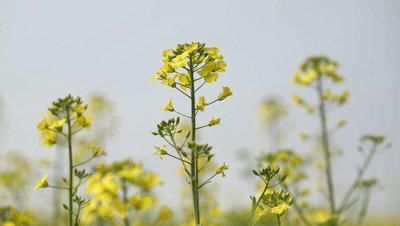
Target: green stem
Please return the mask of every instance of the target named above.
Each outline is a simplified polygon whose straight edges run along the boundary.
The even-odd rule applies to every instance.
[[[278,224],[280,226],[281,226],[282,222],[281,216],[277,215],[275,216],[277,216]]]
[[[311,224],[310,222],[305,215],[303,210],[299,205],[297,202],[296,198],[295,201],[293,203],[294,208],[301,221],[306,225],[310,226]],[[283,183],[281,185],[288,193],[289,191],[289,189],[287,185]]]
[[[68,144],[69,164],[69,185],[68,189],[69,195],[69,209],[68,207],[69,213],[69,226],[72,226],[73,224],[73,179],[73,162],[72,139],[71,122],[69,113],[67,113],[67,117],[68,135]]]
[[[331,156],[329,142],[329,138],[327,126],[326,111],[326,107],[324,99],[324,94],[321,75],[319,75],[317,81],[317,89],[319,101],[319,111],[321,122],[322,145],[324,155],[325,165],[325,172],[327,181],[328,193],[329,202],[331,215],[335,215],[336,211],[334,193],[333,179],[331,165]]]
[[[191,184],[193,200],[194,209],[194,213],[196,225],[200,225],[200,216],[199,203],[198,180],[198,161],[197,154],[195,149],[196,148],[192,149],[191,158]],[[189,57],[189,73],[191,81],[190,88],[191,110],[191,138],[192,142],[196,142],[196,108],[195,90],[194,71],[193,66],[190,55]]]
[[[371,151],[368,155],[360,170],[359,170],[356,178],[352,185],[350,187],[345,194],[339,208],[338,212],[340,213],[348,206],[348,202],[349,202],[352,195],[356,189],[357,186],[362,179],[373,157],[376,152],[376,147],[374,146]]]
[[[251,225],[249,224],[253,222],[253,218],[256,210],[260,204],[262,199],[262,198],[266,192],[268,188],[269,184],[269,182],[264,180],[263,181],[265,182],[265,186],[262,192],[257,201],[255,206],[252,209],[250,217],[247,222],[246,225]]]
[[[128,189],[127,187],[126,182],[123,178],[122,181],[122,187],[123,203],[126,204],[128,203]],[[128,214],[127,212],[127,216],[123,218],[124,222],[124,226],[130,226],[130,223]]]

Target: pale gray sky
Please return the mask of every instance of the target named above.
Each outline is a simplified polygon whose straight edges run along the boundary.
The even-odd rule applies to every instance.
[[[48,155],[52,152],[40,145],[36,125],[50,102],[69,93],[85,96],[94,91],[102,91],[114,102],[121,122],[118,138],[107,147],[111,159],[117,159],[127,156],[143,160],[145,165],[161,174],[167,183],[159,191],[168,195],[164,199],[172,202],[177,191],[175,172],[175,162],[168,160],[161,161],[152,155],[154,145],[161,144],[159,139],[149,135],[159,120],[170,116],[158,110],[171,97],[179,96],[176,92],[156,84],[150,84],[149,77],[159,68],[162,50],[173,47],[178,43],[188,41],[200,41],[219,46],[228,64],[228,70],[217,83],[217,91],[206,89],[206,94],[215,94],[222,85],[229,85],[235,94],[231,99],[210,109],[211,114],[223,116],[222,126],[210,129],[203,138],[214,146],[218,160],[228,162],[232,169],[226,178],[217,180],[225,207],[249,203],[248,195],[255,190],[237,175],[240,166],[236,157],[237,150],[245,147],[254,149],[264,143],[257,133],[254,117],[259,103],[267,95],[275,94],[289,100],[292,93],[300,91],[290,84],[292,75],[302,60],[313,54],[325,54],[341,62],[340,72],[346,77],[346,82],[339,88],[348,88],[351,93],[350,103],[342,109],[335,111],[334,117],[346,117],[350,124],[337,135],[336,140],[347,152],[336,167],[339,188],[353,177],[357,156],[356,149],[358,137],[365,133],[386,133],[394,145],[392,149],[377,156],[369,173],[382,179],[383,190],[372,199],[374,207],[391,209],[392,213],[397,213],[400,201],[398,176],[400,155],[399,151],[400,127],[399,115],[400,95],[400,2],[395,0],[341,1],[188,1],[108,1],[90,0],[84,1],[24,0],[0,0],[0,93],[5,103],[6,118],[8,125],[2,139],[1,150],[18,149],[32,156]],[[292,108],[292,120],[296,123],[291,139],[292,146],[297,146],[296,132],[303,130],[315,131],[317,124],[297,108]],[[176,99],[178,104],[183,104],[182,99]]]

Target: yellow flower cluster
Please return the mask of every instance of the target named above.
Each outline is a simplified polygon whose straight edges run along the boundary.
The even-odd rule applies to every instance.
[[[191,80],[192,79],[188,73],[189,67],[190,67],[200,75],[202,80],[208,83],[214,83],[218,78],[220,72],[225,72],[226,64],[217,47],[205,47],[205,43],[193,42],[194,43],[179,44],[175,50],[168,49],[163,52],[163,58],[162,62],[164,63],[152,78],[154,80],[161,80],[163,85],[164,84],[175,88],[178,83],[183,90],[190,88]]]
[[[293,80],[295,84],[303,86],[309,86],[313,84],[318,78],[324,76],[330,79],[334,82],[338,83],[343,81],[343,77],[336,72],[338,66],[337,62],[328,58],[324,56],[317,56],[315,57],[311,57],[306,60],[300,67],[299,71],[295,73]]]
[[[349,97],[349,92],[344,90],[342,94],[335,94],[330,91],[331,90],[326,90],[323,96],[323,97],[325,100],[337,103],[338,105],[342,105],[347,102],[347,101]]]
[[[57,143],[62,134],[66,134],[67,126],[68,122],[72,129],[72,127],[77,130],[84,128],[90,128],[92,118],[84,116],[87,106],[83,106],[79,98],[73,99],[70,95],[64,99],[61,99],[60,102],[55,102],[50,106],[48,115],[39,123],[37,127],[41,132],[42,139],[42,143],[46,146],[50,147]],[[64,102],[68,102],[70,106],[66,107],[66,103]]]
[[[152,208],[155,203],[155,197],[150,192],[151,189],[163,182],[160,177],[153,173],[144,171],[141,164],[128,160],[123,160],[107,165],[98,165],[95,172],[88,180],[86,189],[89,195],[91,195],[91,204],[84,210],[82,219],[87,223],[92,223],[98,218],[112,218],[119,217],[126,218],[130,210],[146,210]],[[128,191],[128,189],[137,191],[133,194],[129,194],[125,193],[126,197],[123,197],[124,193]]]

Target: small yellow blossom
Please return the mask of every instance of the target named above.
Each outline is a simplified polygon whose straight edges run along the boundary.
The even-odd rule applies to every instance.
[[[98,147],[94,146],[90,146],[87,148],[92,151],[93,155],[94,156],[98,157],[99,156],[105,156],[107,155],[107,151],[104,150]]]
[[[347,120],[343,119],[341,120],[337,123],[337,128],[341,128],[345,126],[347,124]]]
[[[204,107],[208,105],[209,104],[205,101],[205,97],[204,96],[200,96],[197,104],[196,107],[197,110],[204,111]]]
[[[157,155],[160,156],[161,160],[163,155],[167,155],[167,150],[166,152],[167,146],[165,145],[160,146],[162,147],[156,147],[157,151],[153,153],[155,154],[153,155]]]
[[[225,164],[225,162],[221,164],[218,168],[216,172],[216,174],[222,174],[223,177],[227,176],[225,174],[225,170],[228,170],[229,168],[229,166]]]
[[[84,128],[90,128],[91,126],[92,117],[85,117],[81,115],[82,116],[78,116],[76,120],[76,126]]]
[[[157,222],[161,222],[166,221],[172,218],[173,216],[173,212],[170,208],[166,206],[162,206],[160,209],[160,210],[157,217]]]
[[[299,136],[302,141],[307,141],[309,138],[309,134],[305,132],[301,132],[300,131]]]
[[[165,106],[161,108],[161,110],[173,112],[174,110],[173,104],[172,103],[172,99],[170,98],[168,102]]]
[[[285,203],[283,203],[275,207],[271,208],[271,213],[278,215],[282,215],[283,214],[290,209],[290,206]]]
[[[47,128],[56,130],[61,131],[62,127],[66,122],[66,119],[64,118],[62,119],[61,119],[52,123],[52,124]]]
[[[229,87],[223,87],[222,90],[223,91],[219,94],[218,99],[220,101],[221,101],[230,96],[232,96],[233,93],[231,92]]]
[[[38,124],[37,128],[42,131],[48,128],[49,127],[49,123],[45,117],[43,120],[42,118],[42,121]]]
[[[299,105],[301,106],[305,104],[305,103],[304,99],[300,96],[296,94],[294,94],[293,93],[292,98],[295,104]]]
[[[34,191],[40,188],[45,188],[49,186],[48,182],[47,181],[48,175],[46,172],[46,175],[45,173],[41,179],[37,181],[37,183],[33,189],[33,191]]]
[[[42,135],[42,144],[48,147],[50,147],[57,143],[58,137],[56,133],[52,131],[46,130],[45,130]]]
[[[86,111],[86,107],[83,106],[79,104],[80,105],[76,105],[73,110],[78,114],[76,115],[81,115]]]
[[[136,210],[146,210],[152,207],[153,206],[155,201],[153,196],[149,195],[132,195],[134,196],[130,197],[129,202]]]
[[[212,126],[220,124],[221,118],[216,118],[215,120],[212,116],[211,119],[208,124],[210,126]]]

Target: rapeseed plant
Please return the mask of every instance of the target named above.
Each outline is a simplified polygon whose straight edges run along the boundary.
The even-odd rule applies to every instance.
[[[107,154],[103,149],[92,146],[87,148],[91,150],[91,157],[83,161],[76,163],[74,162],[73,151],[73,139],[75,135],[84,129],[87,129],[91,127],[91,117],[86,116],[87,105],[84,105],[80,97],[74,97],[69,95],[64,98],[54,101],[48,109],[49,114],[37,126],[42,135],[42,143],[46,146],[51,147],[57,143],[66,144],[68,152],[68,179],[64,178],[62,179],[68,186],[57,186],[49,184],[47,173],[39,180],[33,190],[36,190],[40,188],[50,188],[66,190],[68,191],[68,204],[63,204],[64,209],[68,210],[68,221],[70,226],[77,226],[80,222],[80,216],[81,210],[89,204],[90,201],[78,195],[78,190],[81,185],[87,181],[91,174],[87,173],[85,169],[81,170],[77,168],[96,158],[103,156]],[[73,182],[77,179],[76,183]],[[75,204],[77,208],[73,205]]]
[[[161,177],[153,173],[145,171],[140,163],[127,159],[106,165],[102,164],[96,166],[94,173],[88,180],[86,189],[91,198],[91,202],[88,207],[83,212],[83,217],[85,224],[92,225],[99,222],[109,220],[115,221],[119,218],[121,222],[117,224],[127,226],[131,225],[130,218],[133,211],[140,212],[154,208],[156,201],[154,194],[152,194],[151,190],[162,183]],[[168,220],[173,214],[167,211],[168,207],[164,206],[161,210],[162,220]],[[162,221],[158,217],[156,221]],[[134,218],[139,222],[137,217]]]
[[[276,186],[279,185],[285,181],[286,176],[279,176],[280,168],[276,166],[268,166],[259,170],[253,169],[253,174],[260,178],[264,185],[261,193],[257,199],[255,196],[249,196],[252,202],[252,206],[251,215],[249,221],[253,224],[260,220],[265,216],[270,213],[276,216],[277,221],[280,226],[282,223],[282,218],[285,213],[289,210],[294,201],[289,192],[285,192],[281,189],[277,190],[272,189]],[[252,219],[257,212],[257,216],[256,221]]]
[[[336,195],[334,187],[332,164],[332,160],[333,154],[331,137],[330,133],[345,126],[347,121],[343,119],[337,122],[333,130],[328,129],[328,114],[331,109],[345,104],[349,97],[349,91],[335,92],[331,90],[332,84],[338,84],[343,82],[344,78],[337,71],[339,63],[325,56],[316,56],[308,58],[300,67],[299,71],[295,73],[293,81],[297,86],[310,88],[315,91],[317,98],[317,104],[313,104],[297,94],[293,94],[293,100],[295,104],[304,108],[311,115],[317,115],[320,121],[320,132],[319,139],[324,161],[318,167],[324,169],[326,181],[328,204],[329,202],[329,215],[323,210],[317,210],[316,216],[322,216],[324,224],[337,225],[342,221],[341,216],[345,211],[358,201],[351,198],[354,193],[364,180],[364,174],[371,161],[376,151],[377,147],[381,145],[385,140],[385,136],[378,136],[368,135],[361,138],[362,142],[368,142],[372,143],[372,147],[356,177],[355,181],[351,184],[349,189],[345,194],[342,201],[338,205],[335,198]],[[361,222],[366,213],[366,208],[368,201],[364,201],[363,207],[360,213],[359,222]],[[303,132],[299,136],[306,141],[310,139],[310,134]],[[367,193],[365,200],[368,200],[369,189],[374,183],[366,183],[370,186],[365,186]]]
[[[199,112],[204,112],[207,107],[213,104],[224,100],[233,94],[229,87],[223,87],[221,92],[215,99],[210,101],[198,93],[204,85],[216,82],[220,75],[226,68],[226,64],[217,47],[207,47],[205,43],[192,42],[192,43],[179,44],[175,49],[168,49],[163,52],[163,65],[151,79],[158,80],[163,84],[176,90],[189,99],[190,113],[188,114],[180,112],[174,105],[171,98],[162,110],[175,113],[190,120],[191,126],[191,130],[187,133],[184,141],[179,144],[176,141],[176,136],[183,131],[178,130],[180,118],[174,118],[164,121],[157,125],[157,131],[153,132],[153,135],[159,136],[173,149],[176,155],[168,149],[166,145],[156,146],[156,150],[155,155],[172,157],[181,163],[190,182],[192,193],[195,224],[200,226],[201,220],[200,215],[199,190],[210,182],[212,178],[219,174],[224,175],[224,171],[228,169],[227,165],[223,164],[207,179],[202,182],[200,181],[199,174],[202,169],[199,166],[199,161],[204,158],[208,163],[214,155],[210,153],[212,148],[207,144],[198,144],[196,141],[196,131],[206,127],[214,126],[220,123],[221,119],[212,117],[209,122],[199,126],[196,117]]]

